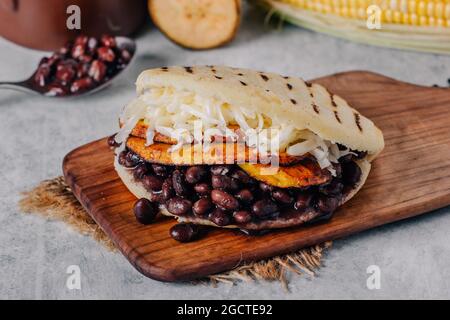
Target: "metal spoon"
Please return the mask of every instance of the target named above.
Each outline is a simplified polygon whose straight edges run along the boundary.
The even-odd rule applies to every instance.
[[[136,49],[136,45],[135,41],[129,38],[125,37],[115,37],[116,42],[118,48],[122,49],[126,49],[130,52],[131,57],[126,66],[106,81],[100,84],[85,91],[78,92],[74,93],[70,92],[65,95],[55,97],[67,97],[80,96],[90,94],[101,90],[110,85],[113,80],[126,69],[128,68],[132,61],[135,55]],[[29,78],[23,81],[13,82],[4,82],[0,81],[0,89],[10,89],[27,93],[50,97],[54,97],[45,93],[47,92],[45,87],[40,87],[35,83],[34,78],[36,70]]]

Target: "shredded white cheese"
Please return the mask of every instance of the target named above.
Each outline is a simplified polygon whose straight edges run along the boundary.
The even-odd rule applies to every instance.
[[[227,141],[235,141],[244,137],[248,146],[257,148],[261,152],[269,151],[273,154],[283,151],[292,156],[299,156],[309,153],[315,157],[322,169],[326,168],[334,174],[332,163],[337,163],[339,158],[349,153],[349,150],[339,150],[336,143],[324,140],[309,130],[286,125],[280,122],[274,117],[240,106],[235,106],[213,98],[202,97],[192,92],[176,90],[170,87],[152,88],[143,94],[125,108],[121,117],[123,125],[115,140],[120,143],[128,137],[139,120],[144,119],[148,127],[146,145],[152,145],[156,131],[178,141],[170,150],[177,150],[185,144],[189,144],[202,140],[210,142],[214,136],[226,137]],[[229,129],[229,125],[238,125],[239,129],[235,131]],[[257,137],[249,137],[249,132]],[[200,130],[200,137],[197,131]]]

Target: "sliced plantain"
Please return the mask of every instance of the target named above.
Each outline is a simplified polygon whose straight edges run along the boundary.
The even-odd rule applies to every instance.
[[[234,38],[240,23],[241,4],[241,0],[148,0],[148,7],[153,21],[158,28],[170,39],[177,44],[184,47],[192,49],[207,49],[217,47],[226,44]]]
[[[315,160],[306,159],[301,163],[287,167],[271,168],[267,165],[261,164],[240,164],[238,165],[252,177],[259,181],[262,181],[272,186],[283,188],[293,188],[291,187],[299,188],[323,184],[329,182],[331,179],[331,175],[329,171],[321,169]]]
[[[270,159],[268,155],[264,157],[258,155],[257,150],[253,148],[249,148],[243,144],[239,143],[223,143],[219,142],[210,144],[209,147],[203,150],[201,144],[195,145],[186,145],[182,148],[174,152],[170,152],[171,144],[157,142],[148,146],[146,144],[146,140],[138,137],[130,136],[126,144],[128,148],[137,154],[146,161],[153,163],[158,163],[168,165],[221,164],[230,164],[246,162],[254,162],[259,161],[265,163],[269,163]],[[291,156],[281,152],[278,158],[280,166],[288,166],[296,164],[302,161],[306,157],[302,156]]]

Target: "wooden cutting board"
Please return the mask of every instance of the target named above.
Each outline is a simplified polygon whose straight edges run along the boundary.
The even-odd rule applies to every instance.
[[[356,71],[329,76],[312,81],[325,85],[332,92],[340,95],[363,114],[373,120],[384,132],[386,148],[376,161],[365,186],[351,201],[338,210],[330,221],[310,226],[277,231],[263,236],[253,237],[240,234],[234,231],[215,228],[200,240],[185,244],[178,243],[169,236],[169,228],[175,223],[172,219],[162,218],[152,225],[144,226],[137,223],[132,212],[132,206],[136,199],[125,187],[113,169],[113,154],[107,145],[105,138],[75,149],[65,157],[63,167],[65,177],[78,199],[89,213],[111,238],[131,263],[146,276],[163,281],[172,281],[193,279],[233,268],[242,263],[291,252],[303,247],[338,238],[391,222],[421,214],[450,204],[450,89],[422,87],[404,83],[373,73]]]

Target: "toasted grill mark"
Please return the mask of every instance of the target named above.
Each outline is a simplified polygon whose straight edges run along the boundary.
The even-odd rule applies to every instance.
[[[166,67],[161,67],[161,69],[162,71],[167,72],[169,68],[165,66]]]
[[[312,84],[308,82],[305,82],[306,86],[310,88],[311,86],[312,88]]]
[[[319,108],[316,104],[312,103],[314,104],[312,105],[315,112],[318,114],[320,113]]]
[[[297,101],[293,99],[290,99],[290,100],[295,106],[297,103]]]
[[[288,79],[291,77],[287,76],[283,76],[283,78],[287,80]]]
[[[334,100],[334,95],[331,95],[331,102],[333,107],[337,108],[337,105],[335,101]]]
[[[248,84],[242,81],[239,82],[244,86],[248,86],[246,85]]]
[[[339,112],[335,110],[334,113],[336,120],[340,123],[342,123],[338,113]]]
[[[215,78],[219,79],[220,80],[224,78],[216,75],[215,74]]]
[[[266,75],[261,73],[260,75],[261,77],[264,81],[268,81],[269,79]]]
[[[243,76],[243,73],[239,73],[236,75],[240,76]]]
[[[192,74],[193,72],[192,67],[184,67],[186,71],[187,72]]]
[[[293,86],[289,83],[286,84],[288,89],[291,90],[292,90]]]
[[[358,113],[354,113],[355,122],[359,130],[362,132],[363,130],[360,123],[360,115]]]

